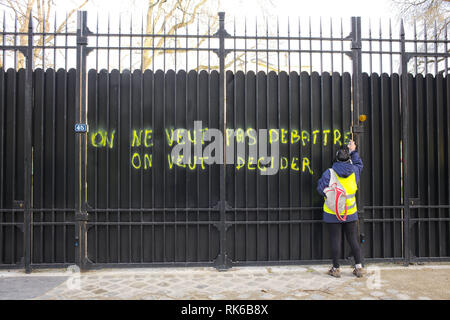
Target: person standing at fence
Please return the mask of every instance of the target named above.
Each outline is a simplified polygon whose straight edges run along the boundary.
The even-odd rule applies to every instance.
[[[340,277],[340,270],[339,259],[341,248],[342,231],[344,233],[352,251],[355,261],[355,267],[352,273],[358,277],[363,277],[363,270],[361,262],[361,253],[358,234],[358,216],[356,204],[356,196],[357,186],[363,166],[362,160],[359,156],[356,146],[353,140],[346,146],[342,146],[337,150],[335,160],[331,168],[327,169],[322,175],[318,182],[317,190],[321,196],[325,198],[323,209],[323,221],[327,224],[330,235],[333,266],[329,271],[328,274],[335,277]]]

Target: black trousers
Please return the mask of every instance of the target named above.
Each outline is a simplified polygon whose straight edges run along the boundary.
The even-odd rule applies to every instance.
[[[357,220],[352,222],[342,223],[327,223],[329,229],[331,245],[331,250],[333,263],[333,267],[339,268],[339,264],[338,260],[341,253],[342,241],[342,232],[344,232],[353,254],[355,260],[355,264],[361,263],[361,253],[357,228]]]

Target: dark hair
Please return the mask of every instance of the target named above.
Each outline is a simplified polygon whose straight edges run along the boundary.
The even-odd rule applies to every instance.
[[[336,155],[336,161],[341,162],[346,162],[350,160],[350,152],[348,146],[342,146],[337,150]]]

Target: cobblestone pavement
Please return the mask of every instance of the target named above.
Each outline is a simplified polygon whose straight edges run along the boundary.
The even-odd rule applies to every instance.
[[[220,272],[212,268],[108,269],[69,274],[66,270],[43,270],[35,271],[30,275],[26,275],[21,271],[0,271],[0,288],[6,279],[11,284],[13,278],[20,287],[9,297],[0,291],[0,298],[7,299],[163,299],[223,299],[227,300],[268,299],[314,300],[331,299],[396,300],[403,299],[450,299],[450,264],[417,265],[406,267],[390,264],[368,266],[365,277],[360,279],[354,277],[349,266],[342,267],[342,278],[332,278],[326,274],[327,266],[253,267],[236,267],[224,272]],[[51,288],[46,288],[30,297],[30,290],[33,286],[33,278],[38,279],[40,288],[44,277],[54,284]],[[20,292],[29,294],[20,296]]]

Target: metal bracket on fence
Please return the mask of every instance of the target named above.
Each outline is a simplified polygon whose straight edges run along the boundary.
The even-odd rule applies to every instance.
[[[95,264],[94,263],[93,261],[88,258],[90,257],[85,257],[83,263],[85,269],[88,269]]]
[[[87,212],[76,212],[75,215],[75,221],[88,221],[89,215]]]
[[[22,46],[18,47],[17,50],[23,54],[25,58],[28,58],[28,47]]]
[[[352,39],[351,45],[351,49],[361,49],[362,47],[361,41],[353,41]]]
[[[212,51],[217,54],[220,59],[223,56],[224,59],[232,50],[228,49],[225,49],[224,42],[224,38],[231,37],[231,35],[225,30],[224,23],[225,13],[223,12],[219,12],[219,28],[216,33],[213,34],[213,38],[214,37],[221,39],[220,48],[218,49],[213,49]]]
[[[212,208],[212,210],[216,210],[219,211],[222,207],[220,206],[224,205],[223,206],[225,210],[225,211],[230,210],[234,207],[230,206],[228,202],[227,201],[223,201],[223,202],[219,200]]]
[[[96,49],[92,47],[87,47],[85,48],[86,54],[87,55],[88,55],[93,51]]]
[[[93,209],[91,208],[87,202],[83,202],[82,204],[81,211],[76,212],[75,215],[75,221],[88,221],[89,217],[89,215],[88,211]]]
[[[363,125],[353,125],[352,128],[352,133],[357,134],[359,134],[364,133],[364,129]]]
[[[78,29],[79,33],[77,35],[77,45],[88,45],[88,36],[95,34],[88,28],[86,24],[87,22],[87,16],[86,12],[82,11],[80,11],[81,14],[79,15],[78,20]]]
[[[353,55],[352,51],[345,51],[344,54],[348,56],[352,61],[353,59]]]
[[[213,264],[218,271],[226,271],[232,267],[232,261],[228,256],[227,254],[223,254],[219,253],[213,263]]]
[[[224,29],[219,28],[219,29],[215,34],[214,32],[213,37],[220,37],[218,38],[222,37],[226,38],[227,37],[231,37],[231,35]]]
[[[86,35],[79,35],[77,38],[77,45],[88,45],[88,36]]]
[[[214,207],[211,208],[214,210],[215,210],[219,211],[224,210],[225,212],[232,209],[232,208],[228,203],[227,201],[218,201]],[[226,232],[231,225],[230,223],[222,222],[223,221],[220,221],[213,223],[213,226],[217,228],[219,231],[223,224],[225,232]]]
[[[87,21],[86,14],[82,14],[78,19],[80,20],[78,21],[80,29],[78,29],[77,40],[77,46],[84,46],[84,48],[86,56],[90,54],[95,48],[91,47],[87,47],[88,43],[88,38],[89,36],[95,34],[87,27],[86,23]]]
[[[225,58],[229,53],[233,51],[234,50],[228,49],[224,49],[223,52]],[[220,50],[218,49],[213,49],[212,52],[216,53],[220,58]]]
[[[222,226],[222,222],[216,222],[211,225],[213,226],[219,230],[220,230],[220,229]],[[231,223],[225,223],[224,226],[225,231],[229,230],[227,229],[231,227]]]
[[[92,206],[90,206],[88,202],[84,202],[83,205],[84,211],[91,211],[93,210]]]
[[[360,49],[362,48],[362,44],[360,39],[355,39],[354,34],[353,32],[350,32],[348,36],[344,37],[343,40],[352,40],[351,43],[351,49]],[[345,51],[344,53],[352,59],[353,57],[352,51]],[[357,34],[359,33],[355,33],[355,37]]]
[[[85,25],[83,31],[81,35],[77,36],[77,44],[80,45],[88,45],[88,36],[95,34],[86,26]]]

